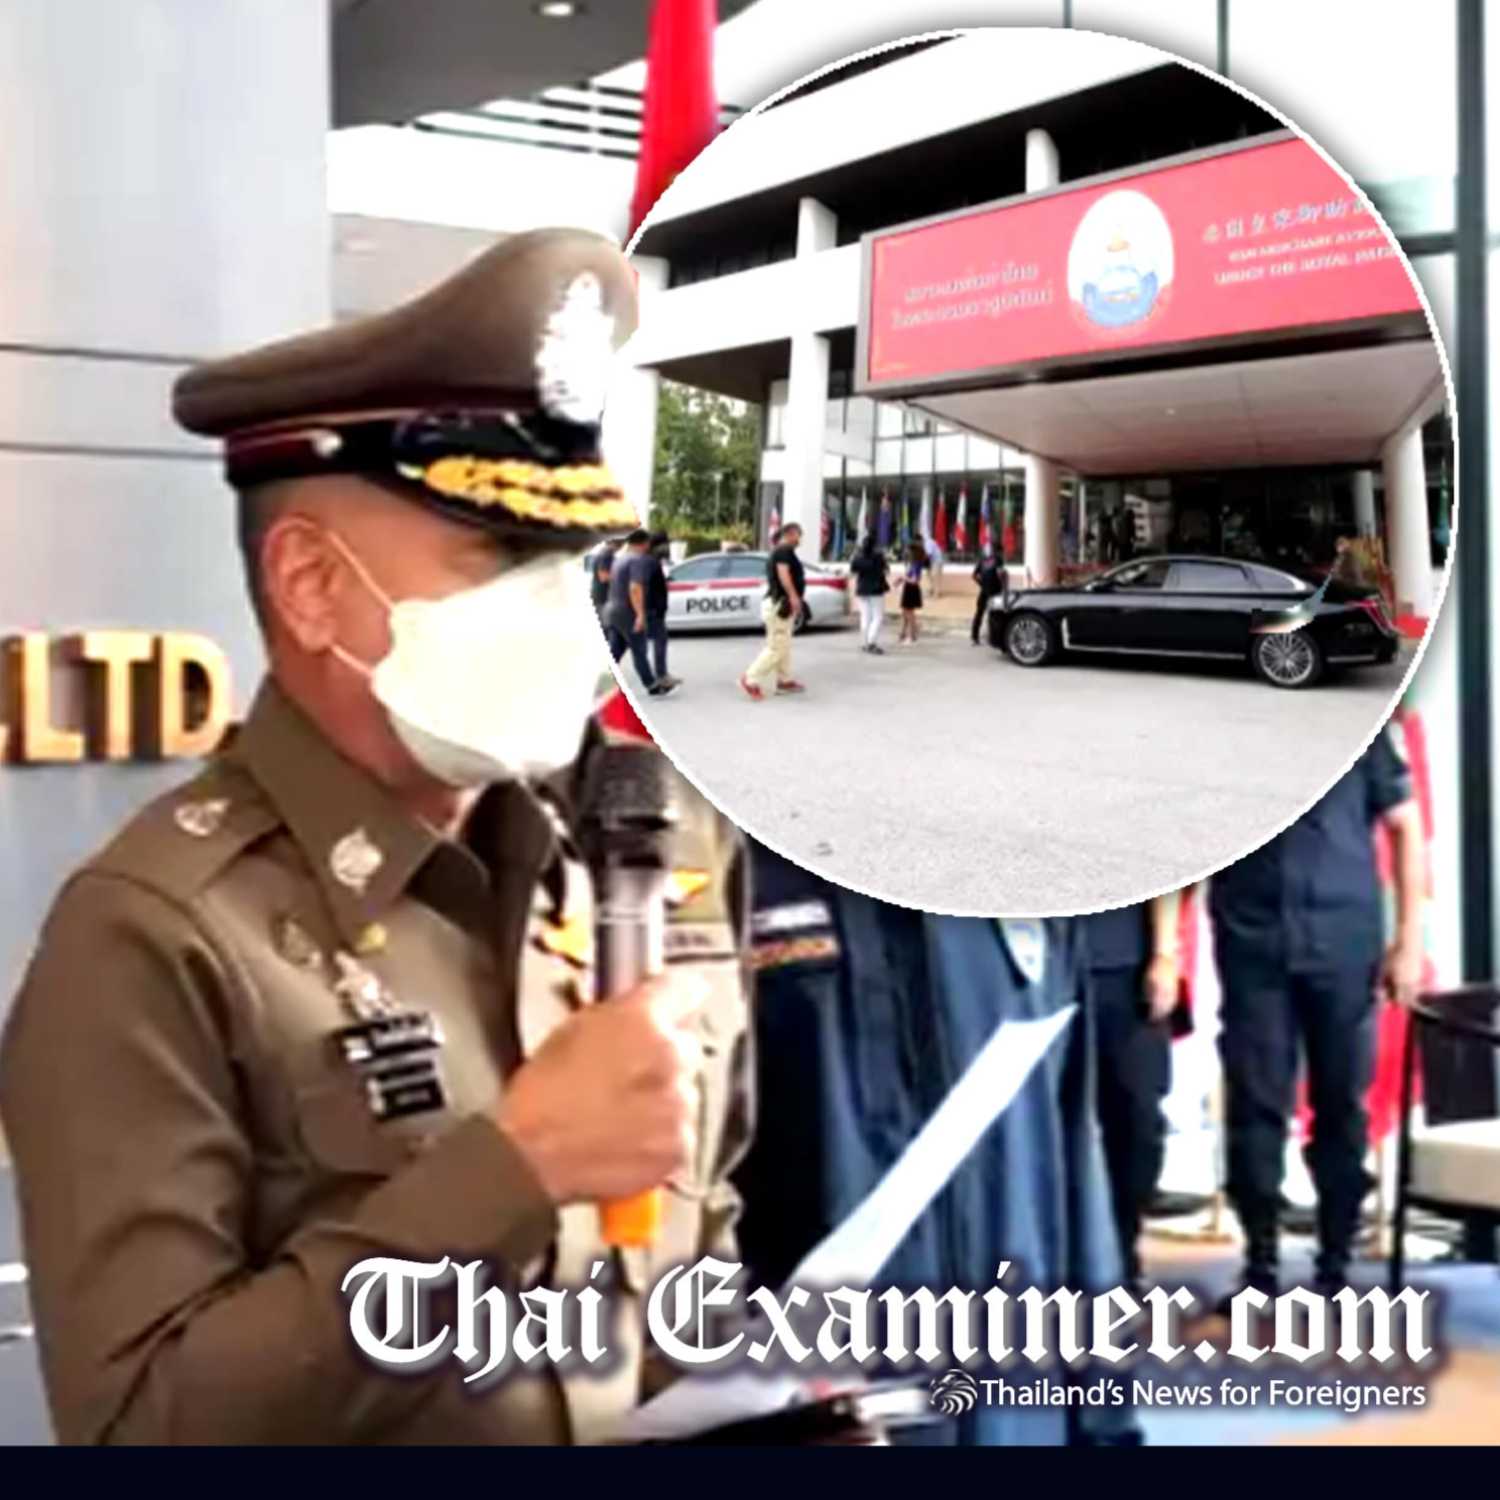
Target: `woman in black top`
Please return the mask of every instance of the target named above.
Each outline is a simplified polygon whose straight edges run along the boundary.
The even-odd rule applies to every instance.
[[[917,642],[919,634],[917,613],[923,606],[921,576],[924,568],[928,565],[925,551],[919,543],[912,542],[907,549],[907,561],[900,601],[902,620],[900,642]]]
[[[861,617],[862,650],[871,654],[885,654],[878,642],[884,618],[884,596],[890,589],[887,560],[883,551],[877,548],[873,534],[866,534],[850,564],[850,571],[856,581],[856,595]]]

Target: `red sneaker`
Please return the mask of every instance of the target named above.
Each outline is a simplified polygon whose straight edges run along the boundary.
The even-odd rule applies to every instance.
[[[743,675],[739,680],[739,684],[743,691],[752,699],[756,701],[762,701],[765,696],[762,689],[748,681]]]
[[[802,693],[806,691],[805,685],[798,681],[790,680],[778,681],[777,688],[777,693]]]

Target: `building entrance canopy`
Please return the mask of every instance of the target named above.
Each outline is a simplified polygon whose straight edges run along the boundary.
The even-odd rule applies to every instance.
[[[1150,170],[1109,176],[866,236],[854,384],[866,395],[902,397],[942,418],[1085,473],[1373,461],[1387,438],[1443,404],[1442,366],[1415,288],[1397,249],[1355,191],[1310,145],[1288,132],[1181,158]]]
[[[1425,419],[1443,407],[1444,389],[1436,344],[1425,339],[1369,347],[1203,365],[923,396],[911,402],[941,419],[1057,462],[1083,475],[1148,474],[1213,469],[1377,463],[1390,436]]]

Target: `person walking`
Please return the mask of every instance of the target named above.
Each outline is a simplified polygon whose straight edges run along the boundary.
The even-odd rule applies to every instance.
[[[856,582],[856,596],[861,618],[862,650],[869,654],[885,654],[879,643],[884,617],[884,597],[890,588],[888,561],[884,552],[877,548],[874,535],[867,532],[849,566]]]
[[[740,679],[740,686],[751,700],[763,700],[769,686],[778,694],[802,693],[806,687],[791,676],[791,650],[793,633],[804,612],[805,572],[796,551],[803,529],[794,521],[773,533],[774,547],[767,561],[767,594],[762,606],[762,616],[766,629],[766,645]]]
[[[921,579],[922,573],[927,564],[925,551],[919,541],[908,545],[907,559],[900,601],[902,623],[899,641],[915,643],[919,637],[918,612],[923,606]]]
[[[667,664],[668,646],[667,613],[669,599],[665,564],[669,556],[670,540],[666,532],[658,531],[651,535],[646,556],[648,563],[645,592],[646,616],[646,634],[651,650],[653,670],[658,683],[668,692],[681,685],[681,680],[669,672]]]
[[[925,551],[934,598],[941,596],[941,586],[945,561],[945,554],[934,536],[929,535],[925,540]]]
[[[612,658],[617,664],[629,649],[640,683],[651,696],[663,696],[673,689],[658,681],[648,658],[647,609],[646,593],[651,560],[648,556],[650,534],[643,528],[630,533],[611,570],[608,600],[604,620]]]
[[[1004,563],[996,555],[992,545],[987,545],[971,574],[978,587],[975,610],[971,627],[971,643],[979,645],[981,625],[987,616],[991,602],[996,595],[1003,595],[1007,585],[1007,577]]]
[[[588,565],[590,576],[590,598],[602,626],[609,597],[610,576],[615,558],[621,546],[620,538],[609,538],[588,557]]]

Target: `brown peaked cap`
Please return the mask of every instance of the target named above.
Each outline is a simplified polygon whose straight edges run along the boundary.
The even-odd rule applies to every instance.
[[[190,432],[218,436],[307,419],[405,409],[522,408],[537,403],[536,355],[548,320],[574,278],[592,272],[602,285],[604,311],[614,319],[616,348],[634,331],[638,314],[634,273],[621,251],[608,239],[579,229],[543,229],[504,238],[446,281],[417,298],[390,311],[195,366],[176,381],[173,399],[174,416]]]
[[[172,401],[177,420],[190,431],[224,438],[229,483],[241,489],[269,480],[345,472],[367,476],[455,519],[541,545],[574,546],[636,526],[638,516],[600,459],[600,411],[613,353],[637,326],[636,275],[616,245],[601,236],[574,229],[544,229],[505,238],[430,292],[389,312],[197,365],[177,380]]]

